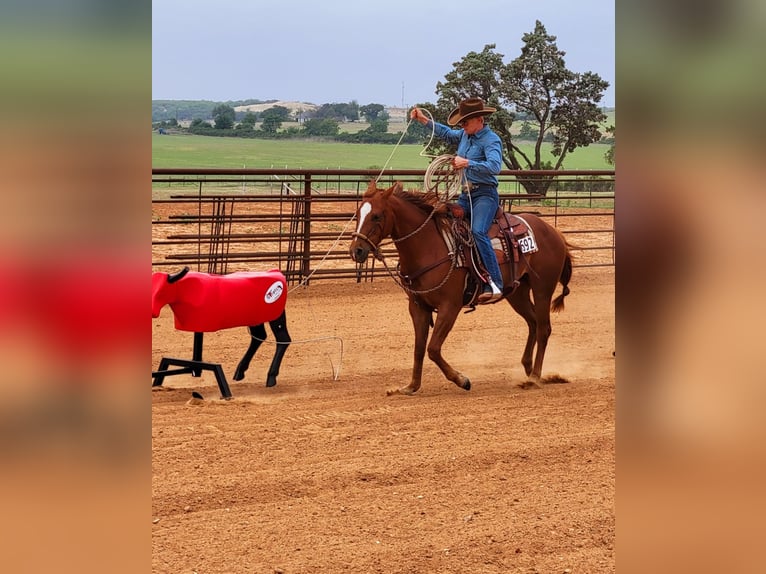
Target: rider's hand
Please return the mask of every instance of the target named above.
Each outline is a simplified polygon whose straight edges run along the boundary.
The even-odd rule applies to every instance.
[[[423,113],[418,107],[414,107],[410,113],[410,117],[412,120],[416,120],[422,124],[428,123],[427,117]]]
[[[457,169],[463,169],[469,167],[469,159],[459,156],[454,156],[452,163],[453,167]]]

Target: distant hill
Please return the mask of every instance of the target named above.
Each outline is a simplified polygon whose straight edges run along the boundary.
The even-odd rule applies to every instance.
[[[233,106],[236,112],[261,112],[273,107],[278,106],[284,107],[290,110],[293,114],[297,111],[307,112],[316,110],[319,106],[315,104],[306,102],[286,101],[279,100],[268,102]]]
[[[297,112],[312,112],[318,109],[322,105],[309,102],[278,100],[271,100],[265,101],[253,99],[246,100],[219,102],[204,100],[152,100],[152,122],[158,122],[176,119],[180,125],[188,126],[191,121],[196,118],[208,121],[212,119],[212,110],[218,105],[222,103],[233,107],[239,118],[247,112],[259,113],[274,106],[281,106],[287,108],[295,116]],[[389,107],[385,110],[389,115],[390,123],[406,123],[406,108]]]
[[[152,121],[157,122],[175,119],[182,123],[187,123],[196,118],[207,120],[212,119],[212,111],[218,104],[224,104],[233,107],[235,111],[245,113],[250,109],[254,111],[262,111],[276,105],[284,105],[292,110],[294,106],[301,107],[305,110],[318,108],[316,104],[297,102],[286,102],[279,100],[267,100],[250,99],[246,100],[240,100],[220,102],[207,100],[152,100]]]

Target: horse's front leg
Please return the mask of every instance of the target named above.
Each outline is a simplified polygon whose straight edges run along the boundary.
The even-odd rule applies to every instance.
[[[459,387],[465,390],[470,390],[471,384],[469,379],[450,365],[443,357],[441,351],[443,343],[453,327],[461,308],[460,306],[449,307],[444,304],[439,310],[437,314],[437,318],[427,349],[429,358],[439,367],[446,378],[454,383]]]
[[[409,304],[409,312],[413,323],[415,334],[414,357],[411,380],[407,386],[391,389],[387,391],[387,395],[398,394],[411,395],[420,389],[421,384],[423,364],[429,332],[432,320],[432,310],[424,307],[417,303],[411,298]]]

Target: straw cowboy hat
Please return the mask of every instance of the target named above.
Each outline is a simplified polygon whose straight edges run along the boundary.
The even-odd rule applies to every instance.
[[[476,97],[466,99],[460,102],[459,106],[450,113],[447,119],[447,125],[454,126],[465,120],[475,116],[480,116],[489,115],[497,110],[491,107],[485,106],[484,101],[480,98]]]

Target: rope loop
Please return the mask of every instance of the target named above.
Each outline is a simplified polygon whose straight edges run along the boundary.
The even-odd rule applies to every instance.
[[[461,193],[464,177],[463,169],[458,169],[454,168],[452,163],[455,157],[455,155],[445,154],[437,157],[430,163],[425,173],[424,182],[425,189],[428,191],[434,191],[442,202],[448,202]]]

